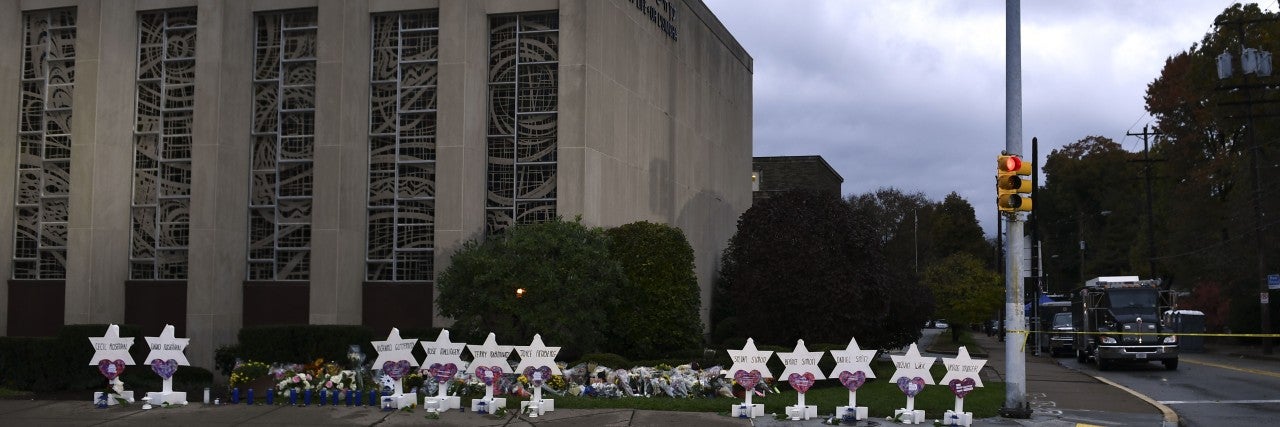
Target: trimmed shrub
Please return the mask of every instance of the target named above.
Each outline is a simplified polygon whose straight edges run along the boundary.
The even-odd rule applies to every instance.
[[[0,337],[0,385],[9,388],[40,393],[56,391],[84,391],[105,388],[106,380],[90,362],[94,352],[88,338],[103,336],[109,325],[92,325],[68,325],[61,327],[55,337]],[[135,390],[159,390],[160,380],[144,363],[149,351],[139,327],[131,325],[120,325],[120,335],[124,337],[135,337],[135,343],[130,349],[130,354],[138,365],[129,366],[122,375],[128,389]],[[174,378],[175,390],[191,392],[211,385],[212,373],[199,367],[184,366],[179,369]]]
[[[628,280],[619,287],[618,294],[627,308],[613,312],[613,325],[610,349],[636,358],[654,358],[700,348],[702,344],[702,325],[699,315],[700,295],[694,268],[694,252],[681,230],[668,225],[641,221],[620,226],[606,231],[610,238],[610,257],[620,262]]]
[[[254,360],[269,363],[308,363],[318,359],[341,364],[347,363],[347,352],[350,344],[359,344],[370,361],[377,357],[370,342],[386,337],[379,336],[366,327],[358,325],[287,325],[285,326],[269,326],[249,327],[241,329],[238,335],[238,349],[233,357],[237,357],[243,360]]]
[[[459,337],[482,338],[492,331],[504,343],[529,343],[536,332],[547,344],[563,346],[559,357],[565,360],[572,360],[582,354],[600,351],[607,343],[611,315],[621,309],[617,291],[627,280],[619,263],[610,258],[608,238],[602,229],[558,219],[547,223],[514,226],[483,241],[469,241],[453,255],[450,266],[439,274],[437,286],[439,313],[456,321],[449,329]],[[516,289],[524,289],[525,293],[518,296]]]

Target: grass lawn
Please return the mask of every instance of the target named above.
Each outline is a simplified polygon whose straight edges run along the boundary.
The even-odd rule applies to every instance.
[[[740,399],[721,398],[711,399],[688,399],[628,397],[611,399],[580,397],[555,397],[556,408],[618,408],[698,412],[718,412],[727,414],[733,405],[741,403]],[[885,381],[869,382],[858,390],[857,405],[868,407],[870,417],[882,417],[891,416],[894,410],[905,407],[907,398],[896,386]],[[966,396],[964,411],[973,412],[976,418],[996,417],[1004,399],[1004,383],[988,383]],[[945,411],[954,409],[954,395],[944,386],[926,386],[925,390],[916,397],[915,408],[925,410],[928,418],[940,419]],[[848,402],[848,390],[838,386],[820,388],[813,388],[806,395],[806,404],[819,406],[819,414],[832,414],[837,406],[845,406]],[[784,413],[787,406],[796,404],[796,392],[789,390],[778,394],[769,394],[764,397],[754,396],[753,403],[765,404],[765,413]],[[519,408],[515,400],[508,400],[508,407]]]
[[[18,399],[33,398],[35,394],[29,391],[15,390],[3,387],[0,387],[0,399]]]

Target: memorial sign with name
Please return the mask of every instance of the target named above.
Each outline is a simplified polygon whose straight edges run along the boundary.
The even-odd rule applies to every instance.
[[[483,344],[477,345],[468,344],[467,348],[474,358],[467,367],[467,371],[471,372],[486,385],[485,396],[480,399],[472,399],[472,411],[478,413],[488,413],[497,408],[505,406],[506,398],[494,398],[494,385],[497,380],[511,369],[510,364],[506,361],[512,352],[513,346],[497,345],[495,333],[490,332]]]
[[[972,413],[963,411],[964,398],[978,387],[984,387],[979,374],[987,360],[975,360],[971,358],[967,348],[962,346],[958,351],[957,358],[943,358],[943,363],[948,371],[940,381],[940,383],[947,386],[956,397],[954,409],[946,412],[943,418],[954,424],[968,426],[972,421]]]
[[[100,337],[88,337],[95,351],[89,362],[90,365],[100,365],[100,361],[105,360],[109,362],[114,362],[119,361],[118,364],[121,368],[125,365],[134,365],[135,363],[128,351],[134,342],[134,337],[119,337],[119,325],[110,324],[104,336]]]
[[[529,403],[522,403],[522,410],[527,407],[531,409],[531,416],[535,417],[547,411],[554,410],[554,401],[550,399],[543,399],[541,393],[543,383],[550,379],[552,375],[558,375],[563,374],[554,360],[561,347],[549,347],[544,344],[540,334],[535,334],[529,346],[516,346],[515,350],[521,359],[515,370],[526,377],[533,389],[533,397]]]
[[[378,355],[373,364],[373,369],[381,369],[383,374],[394,380],[393,390],[390,396],[383,396],[383,408],[393,408],[397,409],[407,407],[416,403],[416,394],[411,395],[403,392],[403,378],[411,372],[413,367],[419,365],[416,359],[412,354],[412,350],[418,343],[418,339],[408,338],[402,338],[398,328],[392,328],[386,340],[380,341],[372,341],[371,343]]]
[[[753,339],[749,337],[742,350],[727,350],[733,363],[729,369],[724,371],[724,375],[732,378],[745,388],[744,394],[745,398],[743,404],[735,405],[731,408],[731,414],[736,417],[743,417],[752,418],[763,414],[763,405],[752,404],[752,397],[754,393],[754,387],[765,378],[773,378],[766,364],[772,355],[773,351],[761,351],[757,349]]]
[[[134,337],[119,337],[119,325],[110,324],[102,337],[88,337],[95,351],[88,364],[92,366],[96,365],[111,387],[113,394],[94,392],[94,400],[101,409],[116,404],[120,400],[133,402],[133,392],[124,390],[124,383],[119,377],[124,371],[126,366],[136,364],[128,351],[134,342]]]
[[[851,418],[850,422],[867,418],[867,408],[857,406],[857,390],[864,385],[868,378],[876,378],[870,365],[876,354],[876,349],[862,350],[857,343],[856,338],[852,338],[844,350],[831,350],[832,356],[835,360],[836,364],[829,377],[837,379],[849,392],[848,406],[837,407],[837,415],[843,418]]]
[[[787,381],[797,392],[797,405],[785,407],[789,417],[793,420],[809,419],[817,416],[817,406],[805,405],[805,395],[814,382],[826,378],[817,365],[823,355],[822,351],[812,352],[807,349],[803,340],[798,340],[792,352],[779,352],[777,357],[783,361],[784,370],[779,376],[780,380]]]
[[[425,367],[436,382],[444,382],[451,378],[459,371],[465,371],[466,363],[460,358],[467,343],[461,342],[455,343],[450,340],[449,330],[443,329],[435,341],[421,341],[420,344],[424,349],[426,356],[420,366]]]
[[[925,385],[933,385],[935,382],[929,370],[935,361],[935,357],[925,357],[920,355],[916,344],[912,343],[906,354],[901,356],[890,356],[895,366],[895,372],[891,377],[901,390],[907,397],[907,404],[905,409],[895,410],[895,417],[906,417],[903,421],[909,424],[916,424],[924,421],[924,410],[914,410],[914,397],[923,390]]]
[[[152,371],[162,378],[162,391],[149,393],[147,397],[149,404],[186,404],[186,393],[172,391],[172,378],[179,366],[189,366],[189,362],[184,352],[190,341],[190,338],[175,338],[175,326],[166,324],[160,335],[156,337],[145,337],[149,351],[144,363],[151,366]]]

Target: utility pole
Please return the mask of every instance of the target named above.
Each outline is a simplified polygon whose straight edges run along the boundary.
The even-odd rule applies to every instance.
[[[1030,418],[1031,412],[1026,398],[1025,343],[1027,326],[1024,318],[1023,297],[1019,257],[1022,252],[1023,221],[1016,212],[1010,212],[1006,222],[1005,283],[1006,287],[1005,310],[1006,325],[1005,338],[1006,371],[1005,376],[1006,393],[1004,406],[1000,411],[1002,416],[1012,418]],[[1020,0],[1006,0],[1006,125],[1005,152],[1010,155],[1022,155],[1022,127],[1020,9]]]
[[[1147,227],[1146,231],[1147,247],[1147,255],[1150,278],[1156,278],[1155,261],[1155,246],[1153,214],[1152,166],[1153,162],[1164,161],[1151,158],[1148,138],[1152,136],[1157,136],[1162,135],[1158,132],[1149,132],[1149,126],[1145,125],[1142,133],[1127,133],[1128,136],[1141,136],[1144,144],[1143,159],[1130,161],[1143,163],[1146,191],[1146,207]]]
[[[1246,117],[1246,132],[1245,137],[1249,148],[1251,175],[1253,186],[1252,202],[1254,225],[1252,232],[1254,237],[1257,262],[1256,278],[1260,285],[1260,301],[1262,344],[1262,353],[1268,355],[1273,353],[1271,338],[1266,336],[1271,333],[1271,324],[1269,302],[1269,292],[1265,252],[1263,217],[1261,204],[1262,188],[1258,164],[1258,160],[1260,149],[1254,136],[1252,87],[1250,74],[1258,70],[1250,70],[1244,67],[1248,50],[1245,45],[1245,35],[1244,26],[1251,23],[1272,22],[1279,20],[1275,18],[1262,18],[1231,21],[1215,21],[1215,26],[1235,25],[1238,31],[1240,59],[1244,83],[1238,87],[1245,93]],[[1231,72],[1225,77],[1219,70],[1219,79],[1230,77]],[[1229,56],[1227,60],[1228,72],[1231,66]],[[1269,62],[1266,69],[1269,73]]]

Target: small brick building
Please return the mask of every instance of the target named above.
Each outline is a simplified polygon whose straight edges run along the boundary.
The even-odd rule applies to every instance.
[[[844,179],[820,156],[790,156],[752,157],[752,179],[753,203],[769,197],[773,194],[796,189],[809,189],[841,196],[841,185]]]

